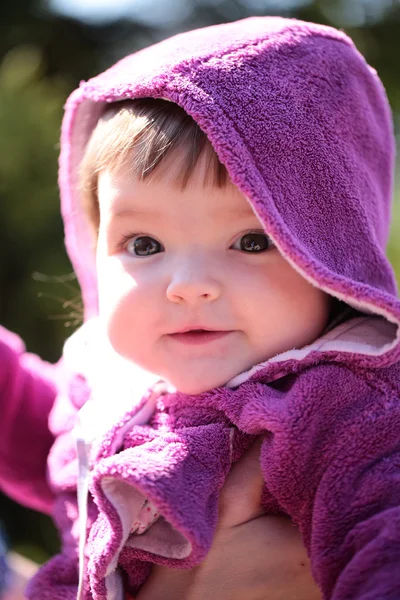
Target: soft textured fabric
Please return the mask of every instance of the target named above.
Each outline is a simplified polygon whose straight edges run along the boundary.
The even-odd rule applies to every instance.
[[[400,310],[393,272],[384,254],[389,227],[394,158],[394,141],[389,108],[381,82],[344,33],[327,27],[278,18],[256,18],[182,34],[124,59],[102,75],[82,84],[67,102],[62,131],[60,183],[67,247],[83,291],[87,323],[67,346],[63,369],[71,375],[68,390],[60,393],[49,422],[56,439],[49,457],[50,486],[56,497],[54,514],[62,536],[62,552],[43,567],[31,584],[28,596],[33,600],[73,600],[77,595],[79,530],[77,501],[78,457],[72,429],[98,412],[109,411],[98,430],[91,430],[88,451],[90,470],[84,594],[86,600],[122,600],[126,591],[134,595],[146,579],[152,562],[182,568],[198,564],[209,551],[216,525],[219,492],[233,461],[238,460],[257,436],[262,436],[261,465],[265,482],[262,503],[266,511],[287,513],[299,527],[311,559],[313,574],[327,600],[398,600],[400,585],[400,436],[400,357],[399,334]],[[235,184],[245,194],[280,251],[301,274],[323,290],[355,307],[365,315],[337,326],[306,348],[292,349],[237,376],[225,386],[196,396],[187,396],[161,386],[149,387],[128,364],[115,371],[118,361],[96,335],[97,297],[95,266],[87,225],[83,217],[76,185],[78,166],[86,143],[106,102],[139,97],[164,98],[182,105],[206,133]],[[131,531],[147,501],[159,511],[158,519],[141,535]]]

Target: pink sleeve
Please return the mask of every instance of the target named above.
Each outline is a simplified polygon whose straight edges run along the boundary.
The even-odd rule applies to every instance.
[[[0,489],[17,501],[32,508],[46,512],[50,511],[52,503],[52,494],[47,482],[46,469],[47,457],[54,438],[49,430],[48,419],[56,394],[55,378],[58,366],[46,363],[35,355],[26,353],[23,343],[19,337],[0,327],[0,401],[1,413],[0,424]]]

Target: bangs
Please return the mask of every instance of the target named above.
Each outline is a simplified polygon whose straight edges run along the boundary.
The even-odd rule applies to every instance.
[[[97,199],[97,181],[99,173],[105,169],[116,170],[122,166],[128,166],[134,177],[140,180],[153,179],[159,180],[168,175],[172,185],[185,189],[201,157],[206,159],[203,186],[225,187],[231,181],[225,167],[220,161],[207,137],[194,120],[180,107],[174,103],[164,100],[148,98],[116,102],[108,105],[98,122],[87,145],[80,169],[80,189],[83,208],[97,231],[99,223],[99,209]],[[179,168],[172,170],[173,174],[171,178],[170,160],[176,158],[179,162]]]

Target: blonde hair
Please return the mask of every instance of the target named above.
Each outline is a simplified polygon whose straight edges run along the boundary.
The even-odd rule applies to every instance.
[[[129,164],[133,176],[141,180],[164,175],[163,167],[166,157],[176,150],[180,150],[182,155],[182,167],[177,174],[173,183],[184,189],[192,174],[201,155],[205,152],[207,159],[207,168],[205,174],[204,185],[215,185],[222,188],[230,181],[225,167],[220,161],[207,137],[194,120],[178,105],[162,99],[145,98],[115,102],[108,105],[98,122],[87,145],[80,165],[79,182],[82,207],[97,238],[100,217],[97,192],[98,174],[106,168],[117,169],[123,165]]]

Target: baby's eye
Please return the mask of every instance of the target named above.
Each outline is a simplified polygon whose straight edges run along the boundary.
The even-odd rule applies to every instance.
[[[163,248],[161,244],[153,238],[149,236],[137,236],[130,239],[126,245],[126,249],[128,253],[133,255],[142,257],[149,256],[156,254],[163,251]]]
[[[264,252],[269,249],[273,246],[273,244],[269,237],[263,232],[249,232],[239,237],[237,241],[233,244],[232,248],[240,250],[247,253],[259,253]]]

